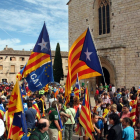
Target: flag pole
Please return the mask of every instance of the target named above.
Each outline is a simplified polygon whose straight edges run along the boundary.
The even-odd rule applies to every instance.
[[[98,57],[99,61],[101,66],[103,79],[104,79],[104,85],[106,83],[105,78],[102,67],[101,62],[99,56]],[[97,51],[97,56],[98,54],[98,53],[94,40],[92,34],[91,36],[95,47],[96,53]],[[89,32],[90,30],[90,25],[89,27]],[[90,33],[91,35],[91,32]]]
[[[89,101],[90,109],[91,111],[91,102],[90,97],[90,93],[88,89],[89,85],[88,86],[89,82],[88,80],[87,82],[87,88],[89,96]]]

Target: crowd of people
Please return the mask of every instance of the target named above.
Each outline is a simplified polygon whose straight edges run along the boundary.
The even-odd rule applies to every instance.
[[[85,132],[84,127],[80,124],[79,119],[80,113],[84,98],[85,92],[85,87],[80,88],[79,97],[75,96],[73,87],[70,96],[70,103],[65,104],[65,86],[48,85],[39,91],[33,92],[29,91],[28,84],[26,84],[25,91],[26,94],[22,95],[23,101],[23,106],[25,114],[26,121],[28,133],[28,139],[33,140],[58,140],[59,132],[62,132],[63,140],[72,140],[73,133],[83,137],[83,140],[87,140],[89,139]],[[109,140],[140,140],[140,90],[137,91],[134,86],[130,90],[125,88],[126,87],[116,89],[114,85],[109,84],[104,86],[100,83],[99,88],[96,84],[96,91],[94,95],[95,102],[95,106],[91,107],[91,119],[94,130],[92,134],[93,134],[93,140],[104,140],[102,139]],[[12,120],[8,115],[8,105],[10,101],[10,96],[12,92],[14,86],[13,82],[8,84],[6,83],[1,83],[0,86],[0,139],[7,138],[10,127]],[[137,100],[137,105],[135,105],[137,112],[133,112],[136,121],[134,125],[134,120],[130,119],[132,114],[131,113],[136,102]],[[23,134],[21,139],[25,139]],[[62,128],[60,124],[62,124]]]

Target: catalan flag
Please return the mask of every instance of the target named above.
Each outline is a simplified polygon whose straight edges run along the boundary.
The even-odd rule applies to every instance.
[[[71,93],[71,86],[76,82],[77,74],[78,72],[78,76],[79,80],[84,79],[90,78],[91,77],[100,76],[102,75],[102,71],[98,57],[96,51],[94,43],[93,43],[91,35],[89,29],[88,29],[83,33],[81,34],[75,42],[74,42],[69,51],[68,62],[68,73],[66,83],[65,93],[65,97],[69,94]]]
[[[26,66],[25,64],[24,66],[20,71],[19,73],[18,71],[18,75],[17,73],[16,77],[20,82],[22,80],[23,76],[23,72]]]
[[[77,76],[75,87],[74,92],[75,96],[79,99],[80,86],[79,84],[78,73]]]
[[[75,119],[77,124],[75,128],[75,133],[80,136],[82,136],[82,132],[80,123],[79,122],[79,115],[80,117],[79,107],[76,113]]]
[[[13,121],[12,126],[11,124],[8,132],[8,139],[16,140],[20,140],[22,135],[23,135],[25,131],[27,134],[27,129],[25,120],[25,116],[24,112],[23,107],[22,97],[20,91],[18,81],[17,81],[11,95],[9,105],[8,111],[8,115],[13,118]]]
[[[66,98],[65,103],[65,107],[70,101],[70,93]]]
[[[56,104],[56,108],[58,113],[59,121],[59,125],[62,130],[63,128],[62,123],[58,109],[58,106]],[[58,140],[62,140],[62,132],[60,130],[58,133]]]
[[[18,112],[22,112],[23,110],[22,102],[21,99],[21,95],[19,87],[19,84],[17,80],[11,95],[9,104],[8,109],[8,115],[11,117],[13,117],[13,114]]]
[[[43,112],[42,117],[45,117],[45,112],[44,105],[44,101],[41,97],[40,99],[42,102]]]
[[[5,110],[1,105],[0,107],[0,119],[4,120],[3,119],[4,115],[6,111]]]
[[[59,93],[58,89],[54,89],[53,94],[54,92],[54,97],[56,98]]]
[[[36,110],[37,111],[36,116],[38,120],[42,117],[41,116],[40,111],[36,102],[34,101],[32,105],[32,108]]]
[[[79,119],[80,124],[82,125],[86,132],[86,135],[92,140],[93,140],[92,136],[92,132],[94,132],[94,129],[92,123],[91,116],[91,112],[90,108],[89,101],[88,89],[86,89],[86,94],[85,92],[83,103],[81,109],[81,111]]]
[[[23,73],[23,75],[26,79],[28,83],[28,86],[31,91],[35,91],[39,90],[44,87],[47,83],[52,82],[54,81],[53,76],[52,61],[51,57],[51,53],[49,37],[46,27],[45,22],[41,32],[36,44],[33,50],[25,67]]]
[[[76,134],[80,136],[82,136],[82,132],[80,124],[79,123],[76,125],[75,132]]]
[[[5,117],[6,119],[5,123],[7,132],[9,132],[10,128],[12,127],[13,119],[14,118],[9,117],[8,113],[8,109],[5,113]]]
[[[45,87],[44,91],[47,92],[49,91],[49,88],[48,83]]]
[[[99,107],[100,106],[95,106],[93,109],[93,113],[97,113],[96,112]]]
[[[132,120],[133,124],[134,127],[136,122],[137,106],[137,97],[136,100],[135,99],[132,105],[131,104],[132,108],[132,109],[130,113],[130,119]]]
[[[105,109],[102,116],[104,117],[102,118],[105,118],[109,112],[109,111],[106,107]]]

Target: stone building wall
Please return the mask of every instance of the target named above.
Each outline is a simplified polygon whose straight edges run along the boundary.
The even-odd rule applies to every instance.
[[[108,70],[112,79],[113,84],[115,84],[117,88],[118,87],[126,86],[126,88],[131,88],[132,86],[136,86],[136,89],[140,84],[140,57],[138,57],[138,53],[136,52],[140,52],[140,33],[139,35],[140,29],[140,0],[124,0],[126,1],[120,0],[109,0],[110,4],[110,32],[109,34],[99,35],[99,30],[98,32],[99,27],[98,16],[98,9],[100,0],[70,0],[68,4],[69,12],[69,48],[72,44],[81,33],[85,31],[87,27],[89,27],[95,44],[99,55],[101,59],[101,64],[103,63],[104,67]]]

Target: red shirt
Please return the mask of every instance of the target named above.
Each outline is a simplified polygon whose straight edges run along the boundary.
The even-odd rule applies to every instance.
[[[129,112],[126,114],[123,113],[121,117],[122,120],[124,118],[127,117],[129,118],[130,116],[130,112]],[[120,118],[120,113],[118,115]]]
[[[26,88],[26,94],[29,90],[28,85]]]
[[[97,94],[95,95],[99,95],[99,90],[97,89],[95,93]]]

